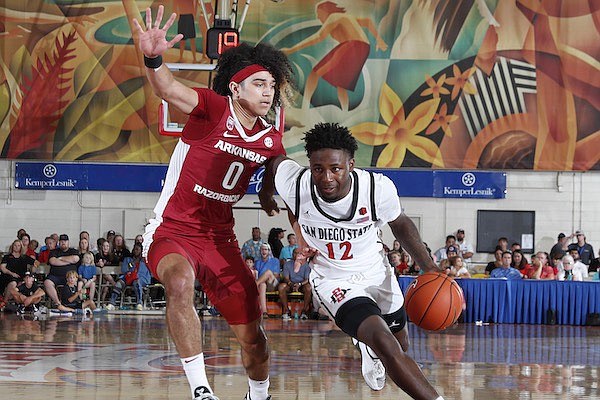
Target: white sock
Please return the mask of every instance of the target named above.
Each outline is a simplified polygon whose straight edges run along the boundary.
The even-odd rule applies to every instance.
[[[439,397],[434,400],[443,400],[445,399],[441,396],[439,396]]]
[[[250,396],[251,400],[265,400],[268,396],[268,391],[270,383],[268,376],[267,379],[263,381],[259,381],[248,379],[250,391]]]
[[[195,356],[184,358],[180,358],[192,393],[192,399],[195,395],[195,389],[202,386],[209,390],[211,394],[213,389],[211,388],[206,375],[203,353],[201,353]]]

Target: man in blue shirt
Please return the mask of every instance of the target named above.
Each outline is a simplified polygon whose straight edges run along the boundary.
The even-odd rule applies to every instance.
[[[288,305],[288,293],[293,292],[299,292],[303,293],[304,301],[302,312],[300,318],[304,320],[308,319],[308,315],[312,307],[312,293],[311,286],[309,282],[310,266],[306,261],[303,265],[296,266],[296,259],[300,251],[297,248],[292,251],[292,259],[287,261],[283,266],[282,279],[282,283],[279,284],[278,289],[284,312],[282,316],[283,320],[291,320]]]
[[[283,247],[283,248],[280,253],[279,259],[285,261],[291,260],[294,258],[293,255],[293,250],[297,248],[298,247],[295,234],[291,233],[287,235],[288,245]]]
[[[502,254],[502,265],[496,268],[491,272],[490,277],[493,278],[522,279],[521,273],[516,269],[511,267],[512,259],[512,254],[508,251],[504,251]]]
[[[272,256],[271,251],[271,246],[267,243],[262,243],[260,247],[260,257],[256,260],[255,265],[258,274],[257,285],[259,293],[259,298],[261,309],[263,313],[263,318],[268,318],[266,299],[266,292],[276,291],[279,284],[280,276],[281,272],[280,261]]]

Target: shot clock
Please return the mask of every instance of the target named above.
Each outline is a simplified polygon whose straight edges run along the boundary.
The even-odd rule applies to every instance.
[[[228,20],[216,20],[215,22],[215,26],[209,29],[206,36],[206,55],[211,59],[217,59],[225,51],[231,48],[239,46],[239,33],[237,29],[231,27],[231,22]]]

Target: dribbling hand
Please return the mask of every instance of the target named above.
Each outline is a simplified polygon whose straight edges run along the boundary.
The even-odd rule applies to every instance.
[[[138,34],[139,40],[139,49],[149,58],[153,58],[161,55],[167,50],[171,48],[183,38],[183,34],[177,34],[174,38],[169,41],[166,40],[166,35],[168,30],[174,22],[176,17],[175,13],[172,14],[162,28],[160,28],[164,11],[164,6],[160,5],[158,9],[155,22],[152,25],[152,16],[150,7],[146,9],[146,32],[141,26],[137,20],[133,19],[133,24]]]

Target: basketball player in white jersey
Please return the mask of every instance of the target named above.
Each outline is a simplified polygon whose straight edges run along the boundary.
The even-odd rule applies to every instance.
[[[397,280],[382,251],[383,246],[378,237],[378,229],[387,222],[395,237],[425,271],[437,270],[424,245],[414,224],[402,211],[396,188],[390,179],[383,175],[354,168],[354,154],[358,146],[348,129],[337,124],[319,123],[305,135],[305,147],[310,163],[310,169],[304,168],[292,160],[282,156],[273,159],[274,180],[276,189],[287,205],[291,222],[299,238],[305,241],[304,252],[312,256],[310,280],[314,294],[324,309],[334,318],[337,325],[352,338],[361,352],[363,377],[373,390],[381,390],[385,385],[386,370],[392,380],[413,398],[427,400],[442,399],[414,361],[407,353],[409,342],[403,296]]]

